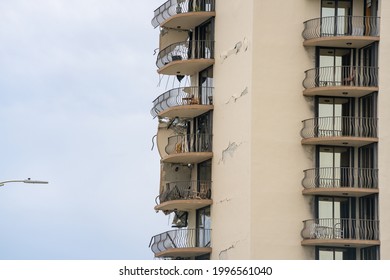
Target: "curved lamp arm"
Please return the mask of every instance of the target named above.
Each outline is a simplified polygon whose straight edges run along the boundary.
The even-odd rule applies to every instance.
[[[32,180],[29,178],[25,180],[9,180],[0,182],[0,187],[5,185],[7,183],[22,183],[39,184],[49,184],[47,183],[49,182],[45,181]]]

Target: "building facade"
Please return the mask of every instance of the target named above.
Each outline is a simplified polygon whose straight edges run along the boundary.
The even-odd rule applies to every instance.
[[[169,0],[155,10],[152,25],[160,29],[159,50],[156,61],[158,74],[179,85],[168,89],[154,100],[151,113],[157,120],[157,145],[161,158],[160,184],[155,210],[173,217],[172,230],[154,235],[149,244],[156,258],[193,259],[390,259],[388,235],[390,229],[388,205],[389,193],[386,189],[390,146],[389,134],[390,114],[386,104],[390,104],[386,91],[390,90],[386,76],[389,70],[390,48],[386,32],[390,26],[390,3],[379,0],[273,0]]]

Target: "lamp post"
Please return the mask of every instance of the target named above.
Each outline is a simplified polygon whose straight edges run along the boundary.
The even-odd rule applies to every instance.
[[[21,183],[38,184],[49,184],[47,183],[49,182],[45,181],[32,180],[29,178],[25,180],[9,180],[0,182],[0,187],[4,186],[7,183]]]

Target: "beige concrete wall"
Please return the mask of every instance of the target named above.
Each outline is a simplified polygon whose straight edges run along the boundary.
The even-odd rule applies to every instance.
[[[179,42],[182,42],[187,40],[189,36],[188,35],[188,31],[183,30],[165,29],[161,29],[160,33],[159,48],[160,51],[172,44]]]
[[[157,148],[161,158],[167,156],[165,149],[168,143],[168,138],[175,135],[174,131],[171,129],[167,129],[167,125],[165,124],[163,125],[159,125],[158,127],[156,140]]]
[[[304,98],[302,94],[302,82],[305,70],[314,67],[314,48],[303,48],[302,43],[303,20],[319,17],[320,10],[318,1],[303,0],[291,2],[281,1],[224,1],[217,2],[216,30],[216,63],[214,69],[215,82],[213,144],[214,157],[213,162],[213,195],[212,218],[213,232],[212,237],[213,259],[314,259],[314,248],[305,248],[300,245],[301,240],[302,220],[312,218],[313,214],[312,198],[303,197],[301,182],[303,175],[303,170],[314,166],[312,149],[301,147],[300,140],[301,121],[312,116],[312,99]]]
[[[252,51],[252,17],[253,1],[216,0],[217,14],[215,21],[215,50],[216,62],[214,66],[214,82],[215,86],[214,105],[213,150],[214,154],[212,170],[213,181],[212,232],[212,244],[213,248],[212,259],[241,259],[250,257],[251,244],[250,231],[250,180],[251,114],[251,97],[253,93],[251,89]]]
[[[379,82],[378,105],[378,126],[379,140],[378,147],[379,187],[379,217],[380,223],[381,255],[381,259],[390,260],[390,205],[389,201],[390,197],[390,190],[388,182],[390,181],[390,175],[388,170],[390,169],[390,131],[389,127],[390,121],[390,112],[389,108],[390,100],[390,80],[388,76],[390,72],[390,16],[390,1],[381,1],[380,5],[381,29],[381,35],[379,47]]]
[[[303,39],[301,35],[305,18],[316,18],[319,14],[318,1],[291,1],[276,0],[272,1],[254,1],[254,16],[253,68],[252,77],[253,83],[251,109],[252,126],[251,173],[251,233],[252,237],[251,258],[256,259],[314,259],[314,249],[302,247],[300,233],[303,227],[302,220],[314,217],[311,202],[312,198],[303,197],[301,182],[303,175],[303,170],[314,166],[312,159],[312,149],[301,146],[301,138],[299,133],[302,127],[302,120],[309,117],[313,117],[311,99],[304,98],[302,94],[302,82],[305,70],[314,67],[314,48],[305,49],[302,45]]]

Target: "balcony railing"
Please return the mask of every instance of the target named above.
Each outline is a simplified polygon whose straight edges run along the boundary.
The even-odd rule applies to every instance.
[[[172,136],[168,138],[168,144],[165,149],[165,150],[168,155],[175,154],[184,153],[207,152],[211,152],[212,137],[211,134],[199,133],[195,134],[179,135]]]
[[[154,12],[154,17],[152,20],[152,24],[155,29],[157,27],[166,20],[175,15],[184,13],[195,12],[208,12],[215,11],[215,0],[169,0],[163,4],[158,8]]]
[[[154,118],[161,112],[169,108],[177,106],[190,105],[196,104],[203,105],[212,105],[213,88],[209,87],[181,87],[179,88],[172,89],[164,93],[157,98],[153,102],[153,107],[151,110],[151,114]]]
[[[319,137],[317,138],[326,137],[361,137],[372,138],[377,137],[377,118],[349,117],[342,117],[321,117],[309,119],[303,121],[303,128],[301,131],[301,135],[304,139],[308,138]]]
[[[190,40],[188,41],[180,42],[172,44],[167,47],[159,52],[157,59],[156,64],[159,69],[168,64],[174,61],[186,60],[195,59],[214,59],[214,41],[208,40]]]
[[[376,37],[380,35],[379,29],[380,23],[380,18],[376,17],[354,16],[333,16],[329,17],[325,17],[313,19],[304,22],[304,30],[302,35],[305,40],[314,39],[323,37],[342,36],[369,36]]]
[[[378,87],[378,67],[342,66],[331,66],[329,67],[319,67],[315,68],[305,71],[305,78],[303,82],[303,85],[305,89],[320,87],[338,87],[343,86],[366,87]]]
[[[210,247],[211,235],[211,229],[205,229],[199,228],[197,229],[181,229],[168,231],[154,236],[151,239],[149,246],[153,252],[153,253],[158,254],[164,251],[171,249],[180,249],[202,247]]]
[[[302,180],[302,184],[305,189],[320,188],[359,188],[378,189],[378,169],[366,168],[340,167],[324,167],[322,168],[316,168],[304,170],[304,179]]]
[[[167,201],[178,200],[204,199],[211,199],[211,181],[197,180],[199,181],[179,181],[167,183],[166,189],[156,198],[156,204],[160,204]]]
[[[322,219],[313,219],[304,221],[304,227],[301,233],[302,238],[307,239],[340,239],[363,240],[379,240],[379,220],[355,219],[333,218],[324,218]]]

